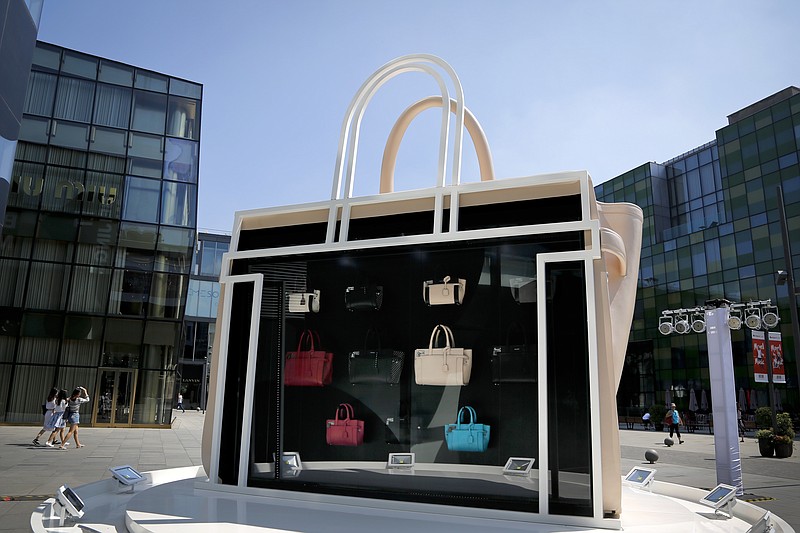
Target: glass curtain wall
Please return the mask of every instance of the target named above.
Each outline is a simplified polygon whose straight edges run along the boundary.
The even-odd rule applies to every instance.
[[[101,392],[95,388],[101,369],[125,369],[132,409],[124,418],[126,424],[169,425],[175,377],[195,236],[202,87],[198,84],[43,43],[37,43],[29,79],[20,138],[14,164],[8,210],[0,246],[0,403],[0,423],[40,422],[40,398],[52,385],[70,390],[84,385],[93,397]],[[94,420],[94,405],[86,412],[86,421]]]

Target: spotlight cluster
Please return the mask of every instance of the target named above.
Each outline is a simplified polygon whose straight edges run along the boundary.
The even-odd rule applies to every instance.
[[[728,327],[732,330],[740,330],[743,324],[752,330],[771,329],[776,328],[780,321],[777,306],[772,305],[771,300],[764,300],[745,303],[731,303],[726,301],[722,304],[729,308]],[[705,310],[713,306],[703,306],[694,308],[670,310],[663,311],[659,321],[658,330],[662,335],[696,333],[702,333],[706,331]]]

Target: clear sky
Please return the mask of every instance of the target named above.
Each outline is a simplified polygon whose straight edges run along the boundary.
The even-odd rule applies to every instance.
[[[227,0],[45,0],[39,39],[204,84],[198,227],[230,231],[235,211],[329,199],[340,129],[347,106],[364,79],[389,60],[410,53],[433,53],[453,65],[464,87],[466,104],[477,117],[488,137],[498,178],[586,168],[598,184],[648,161],[662,162],[714,139],[714,131],[727,124],[727,115],[790,85],[800,86],[800,56],[797,52],[800,5],[796,0],[643,1],[639,0],[402,0]],[[395,78],[376,95],[365,116],[356,177],[356,195],[376,193],[383,142],[399,112],[419,98],[437,93],[434,82],[419,73]],[[434,185],[438,130],[436,111],[428,110],[413,123],[399,153],[396,182],[400,190]],[[464,151],[464,182],[478,179],[471,144]]]

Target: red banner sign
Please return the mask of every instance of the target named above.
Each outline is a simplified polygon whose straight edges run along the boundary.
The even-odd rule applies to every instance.
[[[767,352],[764,332],[753,330],[752,333],[752,347],[754,363],[754,372],[755,382],[768,383],[767,357]]]
[[[773,368],[773,383],[786,383],[786,379],[785,372],[782,345],[781,334],[777,332],[769,332],[769,347]]]
[[[765,338],[765,332],[754,330],[752,333],[752,347],[754,363],[754,370],[755,382],[768,383],[768,371],[767,367],[768,361],[772,362],[773,383],[786,383],[781,334],[778,332],[769,332],[769,336]]]

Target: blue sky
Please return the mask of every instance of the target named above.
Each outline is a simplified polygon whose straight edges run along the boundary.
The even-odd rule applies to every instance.
[[[477,117],[488,137],[498,178],[586,168],[597,184],[648,161],[662,162],[713,139],[715,130],[727,124],[726,116],[789,85],[800,85],[800,54],[796,54],[800,4],[794,0],[620,1],[579,0],[545,1],[406,0],[402,2],[355,0],[230,1],[192,0],[46,0],[38,36],[41,40],[196,81],[204,85],[198,227],[230,231],[237,210],[329,199],[340,129],[348,104],[365,79],[388,60],[411,53],[433,53],[453,65],[464,87],[466,104]],[[400,111],[418,99],[437,92],[434,82],[419,73],[394,78],[373,100],[364,118],[356,177],[356,195],[376,193],[383,143]],[[434,185],[438,130],[436,111],[430,109],[411,125],[400,152],[395,183],[400,190]],[[478,179],[470,144],[464,150],[464,182]]]

